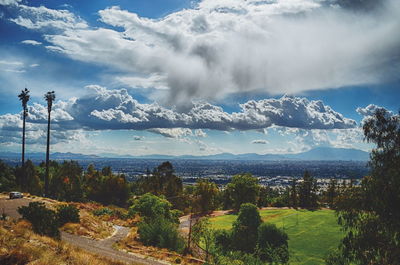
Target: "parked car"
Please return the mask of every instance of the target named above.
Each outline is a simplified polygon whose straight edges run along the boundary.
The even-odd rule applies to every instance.
[[[20,192],[11,192],[10,191],[9,196],[10,199],[23,198],[23,194]]]

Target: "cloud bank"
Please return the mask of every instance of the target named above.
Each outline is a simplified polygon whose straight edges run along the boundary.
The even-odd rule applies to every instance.
[[[356,126],[356,122],[345,117],[328,106],[324,105],[322,101],[310,101],[305,98],[285,96],[277,99],[251,100],[240,105],[240,111],[229,113],[219,106],[204,102],[194,102],[192,108],[185,112],[180,112],[176,110],[163,107],[156,103],[146,104],[141,103],[132,97],[125,89],[115,90],[109,90],[103,87],[95,85],[86,86],[86,95],[66,101],[59,100],[53,104],[52,115],[52,130],[62,133],[84,130],[90,131],[97,130],[147,130],[171,138],[181,138],[186,136],[207,137],[203,129],[226,131],[238,130],[243,131],[264,129],[273,126],[281,126],[290,128],[311,129],[341,129],[352,128]],[[38,103],[34,103],[28,106],[27,131],[39,131],[42,135],[47,122],[47,106]],[[21,130],[22,123],[20,114],[0,115],[0,129],[2,135],[6,135],[10,132],[14,133]],[[60,139],[74,136],[66,134],[60,135]]]
[[[306,129],[342,129],[356,127],[356,122],[345,117],[328,106],[324,105],[322,101],[310,101],[305,98],[286,96],[276,99],[252,100],[240,105],[241,112],[228,113],[218,106],[205,102],[194,102],[192,108],[185,112],[181,112],[160,106],[156,103],[148,104],[142,104],[132,97],[125,89],[115,90],[109,90],[100,86],[92,85],[86,87],[87,94],[79,98],[74,98],[68,101],[59,101],[54,104],[52,118],[54,123],[69,129],[85,128],[89,130],[118,129],[146,130],[151,129],[157,129],[159,134],[164,134],[159,129],[181,128],[192,129],[209,129],[226,131],[235,130],[251,130],[267,128],[273,125]],[[36,123],[45,123],[47,118],[47,107],[36,103],[29,107],[29,121]],[[198,134],[203,135],[199,130]]]

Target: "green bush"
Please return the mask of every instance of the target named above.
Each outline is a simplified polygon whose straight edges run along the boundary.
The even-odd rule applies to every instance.
[[[35,233],[52,237],[59,238],[60,234],[58,228],[59,226],[58,217],[55,211],[46,208],[44,202],[32,202],[27,206],[23,206],[18,208],[18,212],[22,215],[23,218],[27,220],[32,224],[33,230]]]
[[[239,213],[237,220],[233,223],[232,238],[232,244],[235,250],[242,251],[248,253],[253,253],[255,249],[257,242],[257,234],[258,228],[262,221],[259,213],[257,207],[253,204],[249,203],[245,203],[241,205]]]
[[[78,223],[80,222],[79,211],[74,205],[64,205],[66,204],[58,206],[57,210],[57,214],[60,227],[61,226],[67,223]]]
[[[183,215],[182,211],[175,209],[171,210],[172,204],[162,196],[157,196],[150,193],[146,193],[139,198],[134,200],[132,205],[129,209],[128,215],[131,216],[135,214],[139,214],[144,220],[149,221],[159,218],[163,218],[175,223],[179,224],[179,217]]]
[[[158,218],[163,218],[173,220],[175,216],[171,216],[171,210],[172,206],[170,202],[163,197],[159,197],[150,193],[146,193],[139,198],[135,200],[129,210],[131,214],[138,214],[144,219],[148,220],[152,220]],[[176,221],[178,220],[174,220],[174,222]]]
[[[92,211],[93,215],[97,216],[108,215],[114,215],[114,211],[112,209],[105,207],[101,208],[100,208]]]
[[[258,229],[258,242],[257,251],[261,259],[266,261],[271,262],[287,263],[289,259],[288,242],[288,235],[283,231],[279,229],[273,224],[266,223],[262,223]]]
[[[0,216],[0,220],[3,221],[7,220],[8,216],[4,213],[3,212]]]
[[[232,235],[231,231],[221,229],[215,231],[215,244],[217,248],[220,252],[224,253],[230,250],[231,250],[232,244]]]
[[[181,253],[183,251],[185,244],[183,239],[179,233],[177,229],[177,225],[163,218],[159,218],[148,222],[143,221],[139,224],[138,231],[140,237],[140,241],[145,245],[149,245],[167,249]]]
[[[259,259],[256,255],[247,253],[245,253],[238,251],[231,251],[229,252],[228,252],[223,255],[214,255],[212,264],[225,265],[265,265],[265,262]]]

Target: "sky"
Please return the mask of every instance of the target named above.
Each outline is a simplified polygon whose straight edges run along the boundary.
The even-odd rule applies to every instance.
[[[203,155],[227,152],[237,154],[243,153],[278,154],[303,152],[318,147],[354,148],[367,151],[373,147],[363,141],[362,123],[379,107],[395,113],[399,111],[400,81],[400,2],[395,0],[366,1],[322,0],[144,0],[54,1],[0,0],[0,151],[21,152],[22,106],[17,96],[26,86],[30,91],[27,122],[27,152],[45,152],[47,117],[47,104],[43,96],[48,91],[55,91],[56,97],[52,110],[51,151],[56,152],[70,152],[88,154],[144,155],[153,154],[186,155]]]

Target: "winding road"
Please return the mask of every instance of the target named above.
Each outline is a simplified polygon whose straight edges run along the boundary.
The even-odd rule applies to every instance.
[[[117,250],[113,248],[114,243],[118,242],[127,236],[130,229],[127,227],[115,226],[115,232],[111,237],[101,240],[95,240],[71,234],[65,232],[61,232],[61,239],[70,244],[81,248],[91,253],[106,257],[108,259],[119,261],[129,264],[158,265],[164,265],[169,263],[149,258],[135,254]],[[4,213],[14,219],[17,219],[21,217],[17,211],[18,207],[26,206],[34,200],[25,198],[11,200],[1,195],[0,200],[0,214]]]

